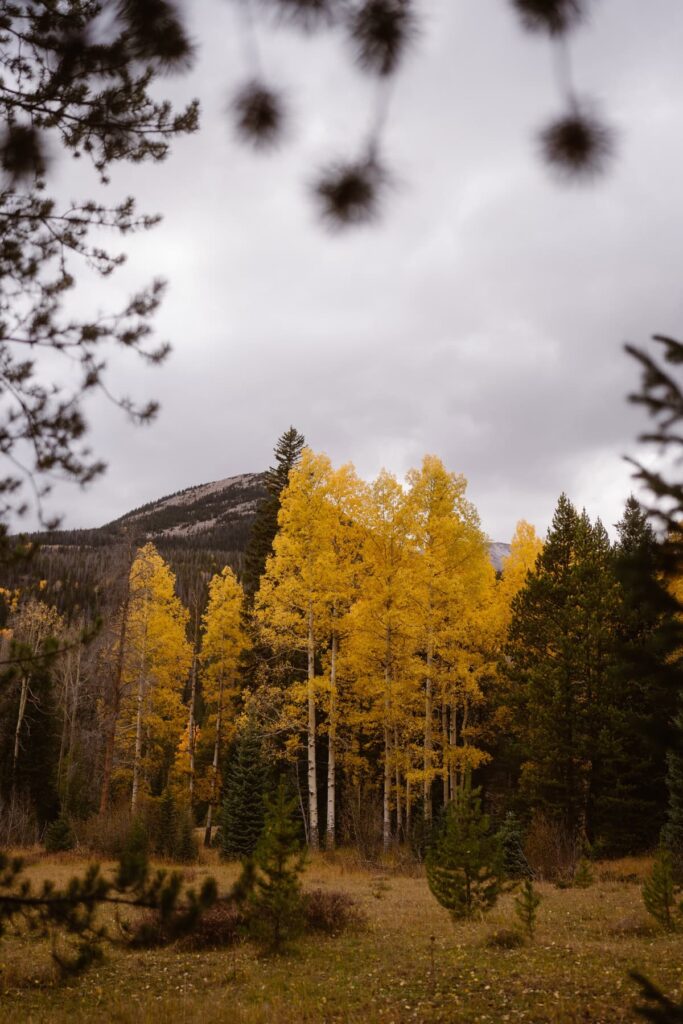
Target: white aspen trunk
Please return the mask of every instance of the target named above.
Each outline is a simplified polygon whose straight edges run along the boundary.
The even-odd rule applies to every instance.
[[[454,755],[457,744],[457,705],[453,702],[450,706],[450,743],[451,749]],[[456,776],[455,759],[453,756],[450,766],[450,796],[451,800],[455,799],[456,791]]]
[[[412,817],[411,800],[411,788],[410,779],[407,774],[406,777],[406,832],[408,836],[410,834]]]
[[[328,742],[327,804],[326,829],[326,849],[331,850],[335,849],[336,837],[336,719],[337,715],[336,704],[336,668],[338,641],[336,630],[332,635],[330,671],[330,700]]]
[[[15,776],[20,752],[21,742],[20,744],[22,726],[24,718],[28,695],[29,685],[28,675],[24,675],[21,682],[20,699],[15,730],[12,768],[13,776]]]
[[[427,671],[425,683],[425,714],[424,737],[424,760],[423,764],[424,776],[423,784],[424,818],[427,823],[432,821],[432,797],[431,793],[433,746],[432,725],[432,717],[433,713],[432,700],[432,640],[430,636],[428,643],[427,656]]]
[[[308,622],[308,640],[307,645],[308,667],[308,729],[307,744],[308,766],[307,777],[308,787],[309,823],[309,845],[312,850],[318,850],[320,845],[317,800],[316,732],[316,715],[314,686],[315,668],[315,650],[313,626],[313,610],[309,607]]]
[[[148,604],[149,596],[145,594],[144,629],[138,683],[136,721],[136,730],[131,799],[131,812],[134,817],[137,808],[141,768],[142,748],[142,738],[143,728],[142,723],[145,692],[146,660],[148,612]]]
[[[394,736],[393,740],[394,744],[395,772],[396,826],[396,835],[397,841],[400,841],[403,833],[403,823],[401,793],[401,769],[399,755],[398,729],[394,725]]]
[[[195,634],[193,646],[193,653],[191,671],[191,690],[189,708],[188,731],[189,775],[189,791],[190,805],[192,805],[194,793],[195,771],[195,741],[196,725],[195,716],[197,675],[198,645],[199,641],[198,632],[198,611],[195,607]]]
[[[116,669],[110,705],[105,721],[105,739],[103,769],[99,813],[104,814],[108,809],[114,758],[116,731],[121,702],[123,674],[125,661],[129,606],[130,606],[130,586],[128,582],[121,611],[121,624],[116,663]]]
[[[447,806],[449,802],[449,772],[448,768],[449,762],[449,738],[448,715],[448,706],[444,700],[441,707],[442,748],[442,777],[443,799],[444,806]]]
[[[213,810],[217,797],[218,767],[220,755],[221,739],[222,710],[223,690],[223,680],[221,679],[219,690],[219,701],[216,719],[216,727],[214,748],[212,764],[212,778],[210,799],[208,808],[204,840],[204,844],[206,848],[211,847]]]
[[[389,849],[391,844],[391,777],[390,744],[391,689],[391,627],[387,626],[386,633],[384,711],[384,774],[383,797],[383,848],[386,853]]]

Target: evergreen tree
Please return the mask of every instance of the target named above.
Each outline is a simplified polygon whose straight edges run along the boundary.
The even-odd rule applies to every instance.
[[[454,921],[470,917],[477,912],[484,912],[494,907],[500,893],[503,870],[501,845],[497,835],[491,833],[489,819],[481,809],[480,789],[472,789],[469,780],[457,791],[454,799],[447,807],[443,826],[426,856],[426,867],[428,884],[437,901],[449,911]]]
[[[76,839],[68,819],[62,814],[53,822],[46,829],[44,840],[44,844],[46,851],[51,853],[69,851],[75,848],[76,844]]]
[[[579,515],[565,495],[560,497],[543,551],[512,604],[512,618],[503,668],[516,733],[521,789],[528,806],[539,807],[563,824],[571,836],[592,835],[596,801],[604,783],[602,746],[605,735],[605,706],[609,650],[614,614],[615,590],[608,536],[599,521],[593,526],[585,514]]]
[[[533,939],[536,925],[536,920],[538,908],[541,902],[541,896],[535,891],[531,878],[526,878],[523,884],[521,891],[515,899],[515,912],[529,939]]]
[[[305,861],[305,854],[301,842],[296,798],[288,798],[285,783],[281,779],[274,800],[266,800],[266,811],[264,829],[254,852],[252,864],[246,869],[251,879],[251,890],[248,898],[251,910],[250,921],[253,934],[264,946],[268,952],[280,953],[289,939],[297,935],[302,927],[302,898],[300,880]]]
[[[521,822],[513,812],[507,812],[502,824],[497,833],[502,852],[504,870],[507,878],[514,879],[529,877],[530,869],[523,847],[523,840],[524,836]]]
[[[273,552],[273,542],[278,530],[278,516],[280,508],[280,495],[287,485],[291,469],[297,465],[306,442],[304,436],[291,425],[279,438],[274,449],[275,464],[268,469],[265,480],[268,496],[260,502],[252,528],[245,556],[245,567],[243,579],[243,585],[248,598],[252,599],[259,586],[260,579],[264,572],[267,559]]]
[[[645,881],[642,891],[643,901],[647,910],[663,928],[669,931],[675,929],[676,890],[671,853],[666,848],[661,848],[655,860],[650,877]]]
[[[677,717],[675,724],[677,731],[674,738],[674,744],[667,757],[667,784],[669,801],[667,821],[662,832],[662,840],[664,844],[671,852],[676,879],[683,881],[683,710]]]
[[[228,769],[225,786],[226,795],[223,803],[220,832],[221,855],[226,859],[248,857],[253,854],[263,829],[265,812],[264,801],[267,770],[263,756],[260,738],[253,723],[249,723],[239,736]]]
[[[159,806],[159,819],[155,847],[158,854],[165,857],[173,858],[176,848],[178,824],[176,803],[171,789],[167,786],[162,795]]]
[[[596,802],[595,833],[602,852],[618,855],[628,851],[650,848],[664,821],[667,802],[666,783],[666,753],[674,741],[673,722],[681,659],[675,655],[681,639],[675,598],[662,584],[662,547],[638,502],[630,496],[618,527],[618,539],[614,552],[614,568],[618,591],[611,657],[609,708],[605,721],[604,784]]]

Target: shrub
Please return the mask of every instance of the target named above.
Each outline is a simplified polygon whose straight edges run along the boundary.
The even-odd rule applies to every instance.
[[[578,839],[561,823],[545,816],[541,813],[536,813],[527,832],[524,848],[525,855],[533,876],[547,881],[571,883],[581,852],[581,845]]]
[[[524,945],[524,939],[518,930],[502,928],[495,931],[488,935],[485,941],[485,945],[490,948],[509,949],[519,948]]]
[[[105,857],[119,858],[126,844],[131,828],[131,817],[128,803],[115,806],[105,813],[95,815],[77,825],[79,843],[86,849]]]
[[[242,936],[246,923],[246,917],[243,909],[233,900],[220,900],[204,912],[190,935],[183,940],[183,947],[195,950],[221,948],[228,947],[236,943]]]
[[[363,917],[355,901],[345,892],[316,889],[303,893],[303,917],[306,930],[323,932],[327,934],[335,935],[349,927],[363,922]]]

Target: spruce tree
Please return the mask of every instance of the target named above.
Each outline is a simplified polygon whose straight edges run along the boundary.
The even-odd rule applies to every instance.
[[[642,891],[643,901],[647,910],[663,928],[670,931],[676,927],[675,915],[677,898],[671,853],[666,848],[661,848],[655,860],[650,877],[645,881]]]
[[[428,884],[437,901],[448,910],[454,921],[471,917],[477,912],[483,913],[494,906],[501,891],[501,883],[504,872],[501,845],[497,835],[491,833],[488,816],[483,813],[479,789],[472,789],[469,780],[457,792],[455,798],[447,807],[443,825],[426,856],[426,868]]]
[[[259,586],[259,582],[265,568],[266,561],[273,549],[273,542],[278,530],[278,515],[280,507],[280,496],[287,484],[291,469],[297,465],[306,442],[304,436],[295,427],[292,426],[279,437],[274,449],[275,464],[268,469],[265,476],[265,484],[268,494],[259,504],[246,552],[243,585],[248,598],[252,598]]]
[[[288,940],[296,936],[303,926],[300,878],[305,862],[305,851],[301,842],[296,798],[288,798],[285,782],[281,779],[274,798],[266,801],[266,812],[264,829],[246,871],[250,878],[251,888],[248,898],[250,910],[250,926],[252,933],[268,952],[280,953]]]
[[[617,524],[618,538],[614,551],[614,570],[617,589],[616,616],[610,655],[612,663],[609,680],[609,707],[605,722],[606,745],[603,754],[603,787],[597,795],[595,831],[601,854],[617,855],[650,848],[665,821],[667,803],[666,776],[666,755],[674,740],[673,722],[681,659],[677,654],[681,639],[675,599],[663,583],[663,549],[637,500],[630,496],[621,521]]]
[[[225,859],[249,857],[254,851],[263,829],[265,812],[264,799],[267,772],[259,736],[254,723],[249,723],[237,740],[227,774],[220,826],[220,844],[221,854]]]
[[[668,753],[667,762],[668,811],[667,820],[662,832],[662,841],[671,854],[675,878],[683,883],[683,710],[675,720],[676,731],[672,748]]]
[[[159,855],[170,858],[174,856],[176,849],[178,824],[176,803],[171,789],[167,786],[162,795],[159,806],[159,818],[155,845],[156,851]]]
[[[515,749],[522,796],[529,809],[538,808],[564,826],[569,836],[592,835],[596,795],[601,791],[609,647],[614,617],[615,592],[609,539],[600,521],[592,525],[585,514],[579,515],[567,497],[562,494],[537,565],[513,601],[509,638],[502,670],[515,726]]]
[[[541,897],[536,891],[530,878],[526,878],[519,894],[515,899],[515,912],[521,924],[529,939],[533,939],[535,933],[537,913],[541,901]]]

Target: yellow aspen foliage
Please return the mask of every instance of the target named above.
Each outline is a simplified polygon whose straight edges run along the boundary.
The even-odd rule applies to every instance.
[[[203,634],[200,658],[202,669],[202,693],[204,705],[208,712],[208,719],[205,723],[204,732],[212,744],[212,756],[204,788],[208,802],[205,842],[208,847],[211,843],[213,815],[220,798],[219,766],[222,753],[233,733],[237,698],[240,690],[239,677],[240,659],[247,645],[247,636],[243,622],[244,593],[234,573],[228,566],[221,573],[214,575],[209,584],[208,604],[202,621]]]
[[[353,704],[346,712],[348,727],[357,733],[376,735],[383,749],[383,841],[386,849],[391,841],[391,812],[396,811],[398,833],[402,831],[411,806],[408,784],[411,733],[416,714],[415,661],[416,638],[412,595],[416,556],[405,493],[400,483],[388,472],[382,471],[366,493],[362,508],[363,544],[362,551],[363,575],[359,595],[348,616],[346,649],[343,658],[344,670],[353,675]],[[351,746],[347,762],[359,787],[365,766],[357,742]]]
[[[117,761],[116,780],[130,787],[131,807],[135,812],[142,793],[153,788],[159,792],[166,784],[185,721],[182,697],[191,659],[191,649],[186,634],[188,614],[175,593],[175,576],[150,542],[138,550],[130,571],[128,613],[123,673],[125,691],[115,742]]]
[[[524,585],[528,573],[533,571],[537,559],[543,548],[543,541],[538,536],[533,525],[521,519],[517,524],[511,544],[510,553],[503,561],[501,578],[499,584],[505,620],[505,629],[508,626],[511,614],[510,607],[514,597]]]
[[[494,598],[494,573],[476,509],[466,497],[467,482],[463,476],[448,472],[436,456],[426,455],[420,469],[408,473],[409,493],[408,497],[415,542],[419,554],[413,584],[415,625],[423,658],[424,719],[421,769],[425,820],[432,818],[432,787],[437,776],[442,778],[444,803],[453,798],[454,789],[463,770],[477,766],[485,756],[470,740],[473,707],[482,700],[481,677],[487,666],[488,652],[479,639],[479,624],[488,613]]]
[[[315,665],[316,653],[325,648],[329,639],[329,595],[334,562],[331,545],[332,523],[335,514],[330,498],[332,468],[329,458],[304,447],[299,464],[290,471],[288,484],[280,496],[281,506],[278,518],[279,529],[255,601],[255,615],[264,638],[273,648],[305,652],[307,667],[305,684],[293,683],[288,690],[291,700],[291,725],[305,728],[306,733],[309,823],[308,844],[316,850],[319,846],[320,834],[318,821],[316,744],[317,732],[317,696]],[[296,713],[304,711],[303,720]]]

